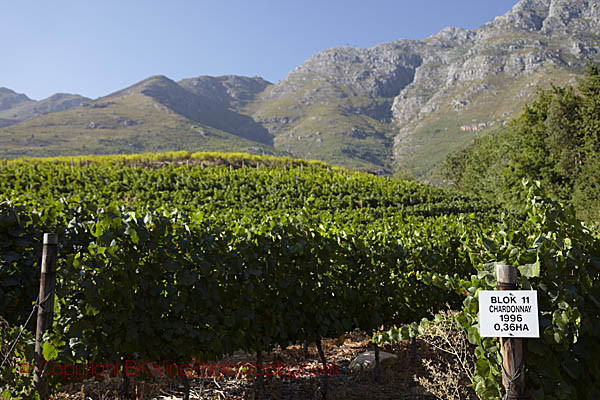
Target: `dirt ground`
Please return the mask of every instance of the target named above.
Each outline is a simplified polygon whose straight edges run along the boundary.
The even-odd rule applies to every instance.
[[[398,355],[397,362],[383,366],[378,380],[371,371],[354,372],[349,369],[350,362],[358,355],[373,348],[370,338],[363,334],[356,332],[347,335],[343,342],[339,339],[323,339],[323,347],[328,363],[332,364],[327,375],[327,399],[334,400],[432,399],[425,389],[417,384],[414,377],[426,375],[422,360],[432,357],[432,352],[423,341],[416,341],[416,353],[410,341],[380,346],[380,350]],[[321,362],[315,345],[313,343],[306,354],[302,345],[290,346],[286,349],[263,355],[263,364],[284,365],[286,369],[280,368],[278,376],[271,376],[265,379],[263,395],[256,397],[257,386],[253,376],[244,377],[243,370],[225,374],[214,371],[203,375],[197,370],[188,375],[190,399],[222,400],[263,399],[322,399],[324,376]],[[138,379],[131,377],[127,397],[140,400],[151,399],[182,399],[185,391],[182,377],[165,377]],[[51,398],[68,400],[81,399],[97,400],[123,398],[119,393],[123,382],[121,376],[98,381],[91,379],[64,387]],[[240,363],[257,364],[255,356],[239,352],[222,360],[229,365],[236,365]]]

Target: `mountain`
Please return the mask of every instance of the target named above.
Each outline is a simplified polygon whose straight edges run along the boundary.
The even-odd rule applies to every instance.
[[[241,76],[229,75],[220,77],[202,76],[194,78],[184,79],[178,82],[182,87],[195,94],[212,100],[239,111],[242,111],[245,107],[256,99],[257,95],[266,89],[271,83],[259,77],[250,78]]]
[[[82,96],[62,93],[58,93],[40,101],[36,101],[31,99],[24,94],[17,93],[10,89],[2,87],[0,89],[0,128],[6,127],[35,117],[39,115],[63,111],[79,106],[89,99]]]
[[[278,84],[267,88],[260,96],[253,113],[254,118],[266,127],[274,136],[275,147],[283,149],[304,158],[326,159],[330,162],[367,170],[390,172],[389,166],[392,155],[394,126],[391,108],[394,96],[414,79],[415,70],[421,62],[421,57],[411,49],[411,42],[400,41],[367,49],[344,47],[322,51],[297,68]]]
[[[58,93],[39,101],[30,100],[26,95],[18,95],[15,93],[15,95],[9,95],[5,97],[5,107],[0,106],[0,119],[7,121],[5,126],[8,125],[33,118],[39,115],[56,112],[64,111],[79,106],[89,99],[83,96],[63,93]],[[11,89],[0,88],[0,100],[2,97],[2,90],[5,93],[14,93]]]
[[[342,47],[321,51],[296,68],[278,84],[272,84],[259,77],[222,76],[216,77],[202,76],[175,82],[163,76],[152,77],[120,91],[69,110],[42,115],[0,129],[0,157],[55,153],[65,144],[69,152],[120,152],[185,149],[190,150],[250,149],[255,152],[284,153],[379,173],[398,173],[436,182],[440,166],[449,154],[463,147],[477,137],[500,129],[536,96],[537,88],[576,83],[587,62],[600,62],[600,0],[521,0],[506,14],[472,30],[449,27],[424,40],[402,39],[367,49]],[[31,117],[31,113],[8,113],[10,109],[28,109],[31,101],[26,96],[0,92],[0,122],[0,126]],[[44,142],[53,134],[63,143],[52,148]],[[36,142],[35,135],[43,135],[43,146]]]
[[[163,76],[153,76],[122,90],[64,111],[46,114],[0,129],[0,157],[74,155],[83,154],[132,153],[155,151],[184,150],[198,151],[209,150],[232,151],[244,151],[252,153],[279,154],[270,144],[271,137],[263,127],[257,124],[249,117],[231,110],[222,104],[187,90],[175,82]]]
[[[153,76],[130,87],[97,100],[101,102],[113,100],[120,98],[126,98],[132,95],[139,94],[150,98],[170,110],[192,121],[202,124],[251,140],[264,144],[271,145],[273,140],[264,127],[258,124],[251,117],[239,113],[231,109],[226,101],[221,102],[218,97],[209,97],[203,94],[202,90],[188,90],[184,85],[187,84],[194,88],[200,87],[192,82],[200,82],[202,78],[188,80],[182,85],[175,82],[164,76]]]
[[[559,0],[523,0],[516,4],[511,11],[476,29],[467,31],[456,28],[447,28],[422,43],[423,64],[416,71],[415,78],[395,99],[393,107],[394,119],[399,129],[394,146],[394,161],[397,166],[408,168],[421,175],[431,169],[432,163],[439,163],[449,150],[456,150],[472,140],[472,136],[503,126],[507,120],[519,114],[522,107],[536,97],[537,87],[546,87],[553,83],[559,85],[574,84],[588,61],[598,62],[600,45],[599,1]]]
[[[4,87],[0,87],[0,112],[7,110],[19,105],[24,104],[32,103],[34,100],[29,99],[26,95],[14,92],[14,91]]]
[[[573,84],[588,60],[598,62],[600,45],[599,2],[574,0],[522,0],[510,12],[472,31],[451,26],[425,40],[400,40],[366,49],[344,47],[322,51],[292,72],[279,84],[267,89],[254,116],[275,134],[275,143],[295,154],[329,160],[339,155],[344,164],[362,164],[387,171],[404,169],[422,179],[452,151],[462,147],[482,133],[499,128],[536,95],[537,86]],[[327,141],[331,141],[333,148],[322,146]]]

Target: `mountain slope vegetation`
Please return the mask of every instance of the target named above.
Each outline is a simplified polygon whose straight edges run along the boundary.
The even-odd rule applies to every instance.
[[[17,93],[7,88],[0,88],[0,120],[5,121],[4,124],[0,123],[0,127],[17,123],[21,121],[33,118],[39,115],[67,110],[71,108],[77,107],[89,100],[88,98],[78,95],[63,93],[58,93],[39,101],[29,99],[26,95]]]
[[[519,189],[523,179],[539,181],[547,193],[554,199],[566,201],[576,206],[579,217],[596,222],[600,216],[600,177],[598,173],[600,165],[600,67],[590,64],[583,79],[574,87],[554,87],[539,92],[537,100],[523,110],[521,115],[500,132],[478,139],[464,149],[449,157],[444,168],[447,177],[459,190],[478,194],[489,199],[498,199],[510,207],[523,203],[523,193]]]

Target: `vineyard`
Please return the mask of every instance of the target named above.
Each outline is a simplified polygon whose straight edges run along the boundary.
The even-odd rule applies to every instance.
[[[45,338],[44,357],[52,362],[75,363],[90,360],[167,360],[179,363],[217,360],[240,349],[259,354],[305,341],[320,343],[321,338],[334,338],[356,329],[375,335],[374,342],[398,341],[415,336],[446,305],[461,312],[456,317],[477,350],[473,388],[481,398],[499,398],[501,377],[496,339],[478,337],[476,289],[493,287],[492,262],[501,260],[519,266],[523,286],[539,290],[543,338],[527,347],[530,386],[535,399],[600,397],[591,371],[600,372],[598,335],[600,331],[600,248],[597,235],[579,223],[571,210],[545,200],[535,185],[529,187],[529,207],[525,214],[501,213],[499,206],[453,191],[301,161],[255,156],[198,155],[179,154],[24,160],[0,165],[0,312],[12,329],[4,340],[12,342],[30,313],[38,293],[41,241],[44,231],[59,234],[54,332]],[[13,367],[0,370],[0,391],[23,397],[34,397],[29,377],[20,374],[14,360]],[[15,353],[16,359],[31,359],[31,324]],[[53,386],[67,383],[54,377]]]

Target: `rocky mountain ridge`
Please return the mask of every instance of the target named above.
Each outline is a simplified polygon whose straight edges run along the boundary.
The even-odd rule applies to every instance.
[[[45,99],[38,101],[33,100],[23,94],[17,93],[10,89],[4,88],[0,88],[0,121],[0,127],[14,124],[43,114],[64,111],[78,106],[91,99],[78,95],[63,93],[57,93]]]
[[[344,104],[351,96],[370,99],[370,106],[383,106],[375,113],[368,113],[369,107],[360,107],[359,111],[386,123],[391,112],[391,123],[385,136],[393,136],[393,168],[406,168],[423,177],[447,152],[441,151],[440,157],[430,157],[433,149],[443,143],[445,149],[454,150],[473,138],[459,133],[481,129],[466,129],[467,126],[500,126],[534,95],[538,86],[547,86],[551,80],[556,84],[570,84],[588,61],[597,61],[600,47],[599,1],[567,0],[522,0],[507,13],[473,30],[449,27],[423,41],[404,39],[366,49],[344,47],[322,51],[297,68],[277,86],[270,89],[263,98],[266,104],[263,108],[271,111],[268,119],[263,118],[260,111],[254,116],[264,123],[277,123],[271,131],[291,131],[301,136],[307,136],[303,126],[314,105]],[[303,94],[295,106],[302,109],[296,113],[285,111],[278,117],[269,104],[297,93]],[[391,107],[386,110],[391,97]]]
[[[0,87],[0,111],[6,110],[12,108],[17,105],[24,103],[33,102],[26,95],[18,93],[10,89],[4,87]]]
[[[431,179],[431,172],[451,152],[464,146],[476,136],[499,129],[534,97],[538,87],[546,87],[551,83],[562,85],[574,83],[587,62],[600,62],[600,0],[521,0],[511,10],[478,28],[467,30],[457,27],[448,27],[423,41],[403,39],[365,49],[344,46],[321,51],[296,68],[277,85],[260,78],[232,76],[190,78],[175,82],[163,76],[152,77],[106,97],[84,103],[86,107],[77,108],[83,123],[91,118],[87,111],[115,101],[125,104],[136,96],[142,96],[154,105],[153,110],[181,116],[190,122],[211,128],[303,158],[312,158],[379,173],[399,171],[424,179]],[[0,91],[0,126],[15,122],[8,113],[11,109],[27,103],[28,99]],[[142,127],[145,117],[138,117],[137,126]],[[195,140],[202,144],[207,139],[200,135]],[[128,111],[121,107],[119,112],[125,116]]]
[[[490,102],[517,87],[521,88],[514,96],[516,105],[521,106],[535,94],[537,86],[547,86],[552,79],[556,84],[573,83],[575,75],[590,61],[598,62],[600,46],[599,1],[559,0],[521,0],[509,12],[478,28],[468,31],[457,28],[448,28],[424,41],[420,52],[423,56],[423,64],[416,69],[414,80],[402,90],[394,100],[392,110],[399,132],[394,141],[394,154],[396,165],[401,167],[422,146],[424,142],[435,141],[435,132],[427,132],[428,116],[452,118],[452,111],[466,115],[471,108],[476,119],[471,121],[492,125],[497,121],[506,121],[506,117],[518,111],[519,107],[501,106],[496,110],[487,108],[487,120],[482,120],[476,107],[486,101]]]
[[[226,106],[236,109],[242,109],[255,100],[257,95],[273,84],[259,77],[247,77],[231,75],[217,77],[205,76],[201,76],[193,78],[184,79],[178,82],[182,87],[195,94],[221,103]]]
[[[43,156],[120,153],[133,153],[178,150],[201,151],[240,151],[264,154],[280,154],[271,146],[272,136],[249,116],[236,112],[226,103],[197,94],[165,76],[153,76],[119,91],[97,99],[84,101],[78,106],[59,112],[51,112],[15,123],[9,120],[4,128],[0,128],[0,158],[11,158],[23,156]],[[241,99],[243,85],[238,84]]]
[[[240,114],[230,107],[234,97],[228,93],[229,99],[216,91],[204,91],[200,89],[200,85],[191,83],[207,80],[202,77],[185,80],[183,83],[178,83],[162,75],[158,75],[146,79],[127,88],[96,100],[94,103],[101,103],[136,94],[141,94],[151,98],[168,109],[187,118],[192,121],[210,126],[217,129],[234,134],[247,139],[270,145],[273,139],[264,128],[247,115]],[[251,78],[246,80],[252,87],[253,82]],[[236,90],[230,91],[237,96]],[[241,84],[237,86],[241,93]],[[212,80],[218,81],[219,77]],[[263,80],[259,80],[259,86]],[[239,80],[244,80],[240,76]]]

